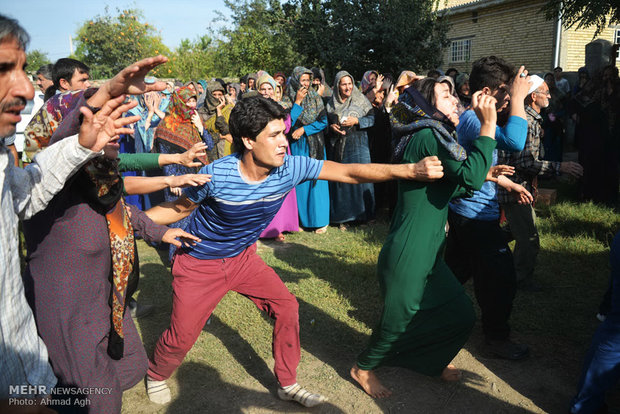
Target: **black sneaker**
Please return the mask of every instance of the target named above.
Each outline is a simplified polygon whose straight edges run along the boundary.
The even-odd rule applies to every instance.
[[[524,344],[519,344],[508,339],[504,340],[487,340],[484,349],[495,357],[510,360],[520,360],[529,356],[529,347]]]

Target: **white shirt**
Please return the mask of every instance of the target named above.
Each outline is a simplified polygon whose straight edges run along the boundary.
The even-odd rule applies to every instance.
[[[0,391],[0,400],[15,396],[26,397],[38,394],[25,395],[10,391],[10,386],[28,385],[45,387],[45,395],[49,393],[56,383],[56,379],[49,364],[47,351],[43,342],[37,334],[33,313],[26,300],[20,271],[18,220],[25,220],[44,209],[51,199],[62,189],[67,178],[73,174],[88,160],[99,155],[79,145],[77,134],[50,146],[36,156],[33,163],[23,169],[14,166],[12,157],[4,144],[4,140],[0,138]]]

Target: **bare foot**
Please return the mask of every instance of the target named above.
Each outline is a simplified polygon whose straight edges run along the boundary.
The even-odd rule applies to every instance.
[[[275,241],[280,242],[284,242],[285,240],[285,235],[282,233],[280,233],[276,236]]]
[[[462,375],[461,371],[453,365],[449,363],[443,371],[441,375],[441,379],[448,382],[453,382],[458,381],[461,379]]]
[[[351,368],[350,373],[351,377],[356,381],[357,381],[367,394],[374,398],[380,398],[389,397],[392,393],[391,391],[382,385],[372,370],[365,370],[361,369],[356,365]]]

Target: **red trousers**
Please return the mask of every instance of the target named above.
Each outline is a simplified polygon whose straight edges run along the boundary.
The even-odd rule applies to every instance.
[[[256,253],[256,243],[235,257],[222,259],[203,260],[195,258],[187,254],[178,254],[175,259],[172,270],[173,303],[170,327],[161,335],[156,345],[153,357],[149,364],[148,375],[155,380],[164,380],[170,377],[183,360],[187,352],[191,349],[212,312],[223,297],[230,290],[240,293],[254,302],[258,308],[268,313],[275,321],[273,340],[274,373],[282,387],[296,383],[296,370],[300,360],[298,304],[294,296],[288,290],[277,274]]]

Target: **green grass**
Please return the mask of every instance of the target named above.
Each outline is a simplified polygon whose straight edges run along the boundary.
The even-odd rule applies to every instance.
[[[387,231],[388,222],[379,220],[375,225],[354,228],[344,233],[331,226],[327,234],[301,233],[288,235],[284,245],[266,241],[260,246],[259,253],[268,264],[273,267],[299,302],[302,352],[299,376],[301,382],[330,395],[337,405],[325,408],[329,412],[369,412],[377,409],[361,398],[345,379],[356,354],[362,349],[381,312],[381,304],[375,272],[376,260]],[[542,293],[518,294],[514,302],[512,325],[516,336],[529,344],[550,364],[556,363],[573,375],[579,372],[581,359],[597,323],[594,316],[608,282],[608,256],[611,237],[620,229],[620,218],[614,210],[596,205],[572,203],[566,193],[560,192],[560,202],[550,207],[538,207],[541,247],[536,274],[537,279],[546,288]],[[161,407],[148,403],[141,384],[124,394],[124,412],[199,412],[201,407],[210,406],[209,412],[258,412],[287,411],[295,407],[277,401],[272,393],[276,384],[272,372],[271,342],[272,322],[261,314],[249,300],[235,293],[228,293],[218,306],[211,320],[171,381],[174,399],[171,406]],[[147,352],[151,352],[158,337],[168,325],[171,306],[171,276],[157,251],[141,242],[139,246],[142,277],[137,300],[158,305],[154,316],[140,320],[138,324]],[[466,286],[473,299],[471,283]]]

